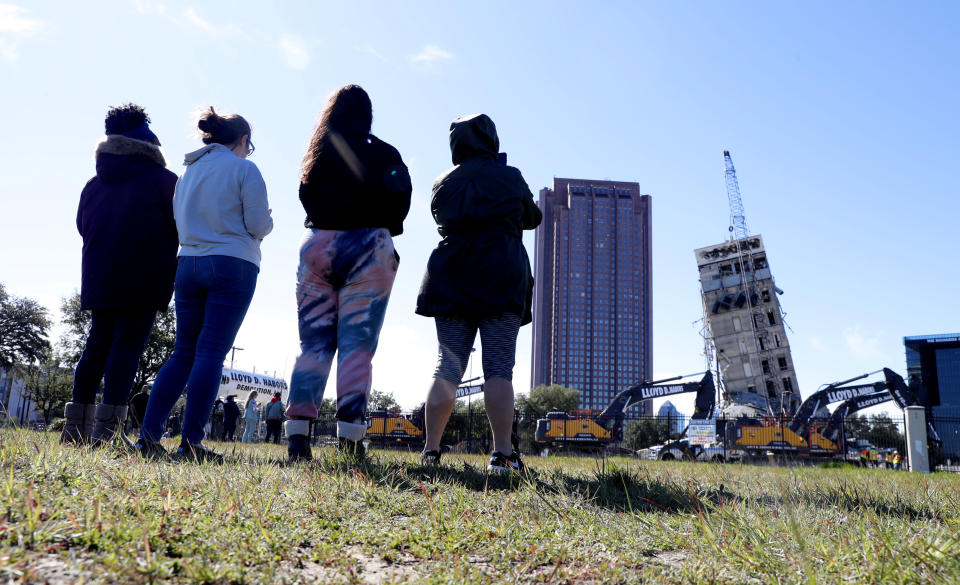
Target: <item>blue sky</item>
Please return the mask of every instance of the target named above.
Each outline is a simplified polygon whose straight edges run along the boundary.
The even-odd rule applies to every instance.
[[[254,302],[237,340],[237,365],[287,375],[298,352],[293,282],[303,216],[297,197],[298,166],[319,111],[332,89],[349,82],[364,85],[374,101],[374,133],[398,147],[412,172],[415,199],[403,235],[395,240],[402,261],[375,364],[374,388],[391,391],[408,407],[422,401],[435,363],[433,322],[412,313],[426,259],[438,239],[428,208],[431,182],[451,165],[446,134],[451,118],[482,111],[496,120],[503,148],[535,193],[555,176],[636,181],[653,197],[654,368],[657,377],[699,370],[703,363],[698,321],[701,311],[693,249],[724,240],[729,220],[721,152],[730,149],[738,170],[749,230],[763,235],[787,316],[793,355],[804,397],[822,384],[886,366],[904,372],[903,335],[960,331],[955,292],[960,280],[953,260],[957,229],[959,45],[956,32],[960,10],[955,3],[787,2],[488,2],[287,2],[268,8],[261,2],[212,3],[149,0],[83,3],[0,0],[0,159],[3,171],[0,279],[13,293],[37,298],[53,310],[80,284],[80,242],[73,222],[80,189],[93,172],[92,156],[107,106],[134,100],[148,109],[172,170],[180,173],[183,154],[197,147],[193,113],[208,105],[243,114],[254,125],[255,160],[266,179],[277,228],[264,244],[262,270]],[[530,327],[520,336],[515,381],[519,391],[529,387]]]

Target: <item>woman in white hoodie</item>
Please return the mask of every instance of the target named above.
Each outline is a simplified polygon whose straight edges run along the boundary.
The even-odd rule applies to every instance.
[[[260,264],[260,243],[273,227],[264,180],[255,164],[246,158],[254,152],[249,123],[240,115],[218,115],[212,107],[203,113],[198,124],[205,147],[185,155],[186,170],[177,182],[173,205],[180,245],[175,287],[177,337],[174,352],[158,374],[150,398],[136,448],[144,456],[157,457],[166,453],[159,443],[165,420],[184,389],[188,388],[181,443],[176,455],[193,460],[220,459],[221,455],[202,445],[204,427],[216,398],[224,359],[233,344],[253,296]]]

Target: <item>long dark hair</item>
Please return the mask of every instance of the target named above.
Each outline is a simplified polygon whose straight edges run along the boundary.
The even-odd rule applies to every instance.
[[[207,144],[217,143],[225,145],[233,145],[244,135],[252,138],[250,124],[241,116],[237,114],[220,115],[211,106],[201,114],[197,126],[201,133],[202,143]]]
[[[301,181],[306,182],[312,170],[322,160],[341,165],[344,161],[352,172],[362,178],[363,173],[355,154],[355,145],[368,136],[372,125],[372,106],[369,96],[360,85],[350,84],[335,90],[329,98],[314,132],[302,163]],[[337,158],[331,159],[331,154]]]

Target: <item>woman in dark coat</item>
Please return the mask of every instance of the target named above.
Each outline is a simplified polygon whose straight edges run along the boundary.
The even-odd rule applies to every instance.
[[[101,442],[111,440],[126,420],[128,398],[143,348],[151,330],[157,311],[166,309],[172,296],[178,245],[172,202],[177,176],[166,168],[159,141],[149,127],[150,119],[140,106],[128,104],[108,111],[105,121],[106,138],[98,144],[96,152],[96,176],[89,180],[81,194],[77,217],[77,227],[83,240],[82,265],[81,309],[92,311],[92,324],[83,353],[76,367],[72,400],[66,404],[62,441],[76,444],[90,440]],[[101,380],[105,383],[102,404],[94,405]]]
[[[426,403],[426,443],[422,459],[426,462],[439,462],[441,436],[454,406],[456,389],[462,379],[477,332],[481,335],[485,403],[494,441],[494,451],[487,469],[494,471],[521,471],[523,465],[510,442],[514,408],[512,378],[518,329],[531,321],[533,281],[528,257],[522,241],[522,232],[539,226],[542,216],[520,171],[498,161],[499,142],[493,121],[483,113],[453,120],[450,129],[450,143],[454,167],[438,178],[433,187],[432,212],[442,239],[430,257],[417,302],[417,313],[435,318],[440,349],[440,360]]]

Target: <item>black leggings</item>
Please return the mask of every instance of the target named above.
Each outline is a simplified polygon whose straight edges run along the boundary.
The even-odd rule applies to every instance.
[[[126,311],[102,309],[93,309],[92,314],[92,323],[83,353],[76,367],[72,401],[78,403],[93,404],[102,378],[104,384],[103,403],[111,405],[126,405],[139,364],[139,359],[152,328],[156,314],[155,310],[144,310]]]
[[[511,314],[504,314],[495,316],[470,319],[455,317],[435,317],[439,347],[439,361],[434,377],[444,379],[459,385],[463,377],[478,330],[482,345],[482,366],[485,379],[500,377],[511,381],[515,359],[516,342],[521,320],[519,316]]]

